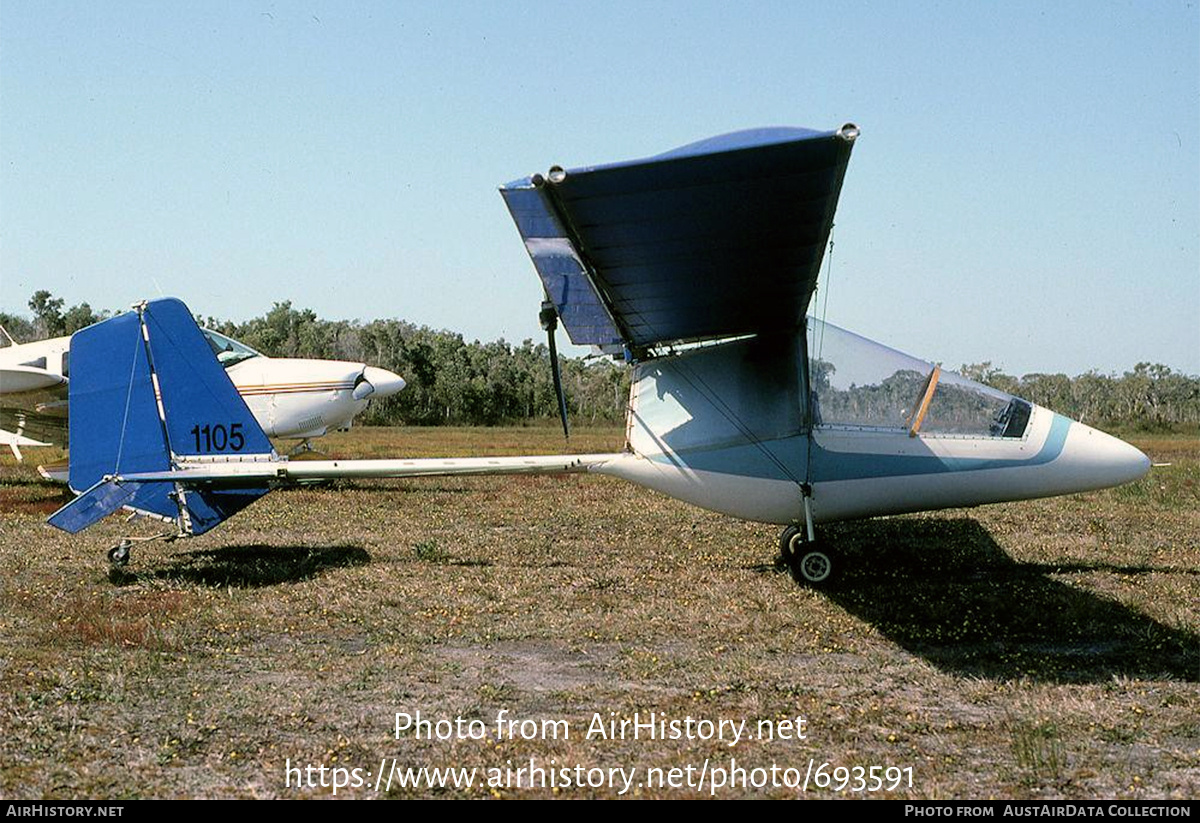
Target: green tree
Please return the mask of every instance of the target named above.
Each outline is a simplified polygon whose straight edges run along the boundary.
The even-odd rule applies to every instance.
[[[22,317],[0,311],[0,324],[12,338],[18,344],[36,339],[36,331],[33,323]],[[0,336],[0,347],[9,345],[8,338]]]
[[[48,290],[40,290],[35,292],[29,301],[28,306],[34,314],[34,325],[37,330],[39,338],[55,337],[64,335],[65,330],[62,308],[65,302],[60,298],[54,298]]]
[[[87,302],[72,307],[62,315],[62,334],[70,334],[99,322],[109,316],[108,312],[95,313]]]

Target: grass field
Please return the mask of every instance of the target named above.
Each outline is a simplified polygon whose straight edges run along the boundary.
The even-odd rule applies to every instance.
[[[361,482],[274,493],[208,535],[184,543],[139,545],[124,579],[110,582],[104,551],[122,535],[153,535],[154,525],[111,518],[83,535],[67,537],[42,523],[67,497],[10,458],[0,460],[0,796],[7,798],[296,797],[340,796],[616,796],[644,797],[1193,798],[1200,796],[1200,443],[1181,437],[1137,441],[1161,466],[1137,484],[1094,494],[839,525],[822,531],[844,559],[845,576],[829,592],[805,589],[777,564],[776,529],[713,515],[609,478],[574,476]],[[554,429],[507,429],[363,429],[321,441],[332,456],[561,452]],[[472,787],[400,787],[405,768],[475,768]],[[651,712],[676,738],[598,736],[594,721],[647,720]],[[578,432],[571,449],[586,452],[619,448],[623,433],[615,429]],[[557,787],[515,788],[516,772],[532,760]],[[397,713],[436,723],[396,734]],[[807,792],[787,786],[807,775]]]

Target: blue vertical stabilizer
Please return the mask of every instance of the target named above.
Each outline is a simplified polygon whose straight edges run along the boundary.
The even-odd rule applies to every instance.
[[[172,471],[180,458],[202,456],[235,460],[247,455],[273,455],[271,444],[213,353],[185,305],[176,299],[160,299],[74,334],[71,347],[72,371],[69,399],[69,422],[72,436],[69,483],[81,496],[51,518],[52,524],[74,532],[123,506],[176,520],[184,531],[196,535],[208,530],[268,491],[265,486],[222,490],[189,487],[178,481],[130,482],[119,478],[140,474]]]

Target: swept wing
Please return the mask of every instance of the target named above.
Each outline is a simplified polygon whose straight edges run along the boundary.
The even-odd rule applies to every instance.
[[[811,299],[857,128],[849,124],[834,132],[789,128],[758,129],[719,136],[643,160],[571,169],[555,168],[505,185],[500,189],[546,290],[574,344],[592,344],[614,353],[624,350],[633,355],[659,344],[702,340],[798,328]]]

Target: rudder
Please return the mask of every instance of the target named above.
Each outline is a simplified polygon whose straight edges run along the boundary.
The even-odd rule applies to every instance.
[[[114,484],[111,478],[175,470],[179,461],[199,457],[235,460],[249,455],[275,456],[270,442],[222,368],[184,303],[169,297],[139,305],[135,310],[75,333],[72,339],[72,379],[69,391],[69,423],[72,433],[69,485],[82,496],[52,517],[50,523],[74,532],[122,506],[175,520],[183,533],[201,534],[267,492],[267,486],[224,490],[188,488],[181,481],[127,482]]]

